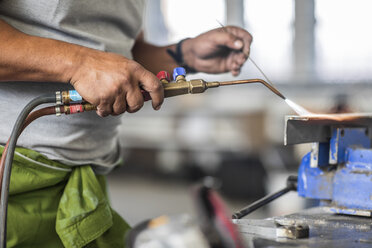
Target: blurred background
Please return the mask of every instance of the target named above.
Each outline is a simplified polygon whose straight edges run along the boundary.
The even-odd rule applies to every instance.
[[[189,187],[206,176],[213,176],[221,182],[220,192],[232,213],[266,194],[282,188],[288,175],[295,174],[301,158],[310,150],[311,145],[283,146],[284,128],[284,116],[294,114],[284,102],[261,85],[243,85],[210,90],[200,95],[190,95],[167,99],[160,111],[155,112],[148,103],[138,114],[124,114],[121,130],[121,140],[125,153],[123,166],[109,174],[110,194],[114,208],[133,225],[145,219],[165,214],[194,213]],[[372,22],[372,2],[368,0],[170,0],[152,0],[147,2],[144,24],[145,37],[148,42],[158,45],[166,45],[187,37],[193,37],[210,29],[219,28],[220,24],[244,27],[252,34],[251,58],[258,64],[281,92],[287,97],[312,111],[321,113],[342,112],[372,112],[372,32],[370,26]],[[308,205],[293,192],[248,217],[259,218],[291,213]],[[256,78],[263,78],[251,62],[247,61],[238,77],[234,78],[230,74],[210,75],[200,73],[186,76],[188,79],[201,78],[207,81]]]

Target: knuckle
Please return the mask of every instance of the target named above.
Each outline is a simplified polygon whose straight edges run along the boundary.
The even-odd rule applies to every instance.
[[[109,115],[110,114],[106,111],[102,109],[98,109],[100,110],[97,110],[97,114],[102,117],[105,117]]]
[[[124,113],[126,111],[124,110],[118,110],[120,111],[115,111],[111,114],[114,116],[120,115]]]
[[[129,106],[128,111],[128,112],[133,113],[137,112],[138,111],[142,108],[144,103],[142,102],[144,101],[140,102],[132,106]]]
[[[139,64],[135,62],[132,62],[131,65],[131,70],[136,73],[136,72],[140,72],[144,70],[142,66]]]
[[[127,76],[123,76],[121,80],[121,84],[124,85],[129,85],[131,81]],[[122,86],[121,88],[119,84],[117,87],[118,89],[122,89]]]
[[[163,104],[164,100],[164,98],[161,98],[158,102],[159,105]]]
[[[115,91],[116,95],[121,95],[125,92],[124,91],[123,87],[116,87]]]
[[[151,86],[151,91],[153,91],[158,92],[156,91],[161,91],[163,88],[162,84],[158,81],[154,81]]]
[[[101,94],[99,97],[99,101],[100,105],[107,105],[109,102],[109,97],[105,94]]]
[[[114,107],[113,115],[118,115],[123,114],[126,110],[126,105],[120,105],[122,106]]]

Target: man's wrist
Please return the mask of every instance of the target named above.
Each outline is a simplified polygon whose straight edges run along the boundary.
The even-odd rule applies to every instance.
[[[193,66],[192,59],[191,61],[192,56],[189,55],[191,55],[191,51],[189,46],[185,46],[186,43],[190,45],[190,38],[186,38],[177,43],[173,48],[174,49],[167,49],[167,53],[171,56],[178,66],[181,66],[185,68],[187,72],[196,72],[195,68]]]
[[[84,59],[86,59],[89,55],[89,48],[87,48],[80,46],[76,45],[72,45],[71,49],[70,49],[68,54],[66,55],[66,59],[62,64],[62,65],[59,69],[60,76],[63,82],[73,84],[73,78],[80,66],[84,64]]]
[[[195,66],[195,53],[194,53],[192,44],[193,42],[193,38],[191,38],[184,40],[184,42],[182,44],[181,51],[183,55],[183,59],[184,63],[185,64],[189,67],[193,69],[194,72],[197,72],[197,68]]]

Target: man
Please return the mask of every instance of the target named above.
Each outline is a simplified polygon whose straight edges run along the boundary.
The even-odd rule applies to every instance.
[[[150,93],[153,109],[158,110],[163,102],[163,88],[154,74],[161,70],[171,71],[179,62],[196,71],[211,73],[220,73],[229,71],[234,75],[238,75],[241,67],[247,58],[252,37],[245,30],[235,27],[215,29],[177,44],[164,47],[153,46],[143,41],[140,31],[144,2],[137,0],[118,0],[96,1],[72,0],[53,1],[47,0],[0,0],[0,144],[4,144],[8,138],[15,119],[25,104],[39,95],[74,88],[89,102],[97,106],[97,113],[88,113],[58,118],[49,116],[41,118],[28,127],[19,139],[17,151],[13,165],[10,189],[7,242],[8,247],[123,247],[123,236],[129,227],[109,206],[105,192],[104,179],[101,175],[109,172],[120,160],[117,130],[120,120],[119,115],[125,112],[133,113],[141,109],[144,103],[141,88]]]

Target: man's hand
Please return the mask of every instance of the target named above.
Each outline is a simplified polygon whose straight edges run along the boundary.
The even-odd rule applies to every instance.
[[[245,30],[237,27],[229,26],[215,29],[202,34],[192,39],[185,40],[182,45],[182,52],[185,63],[190,67],[198,71],[209,73],[220,73],[229,71],[235,76],[240,73],[240,69],[248,57],[250,50],[250,45],[252,41],[252,36]]]
[[[127,112],[133,113],[139,110],[144,105],[144,99],[141,92],[141,88],[148,92],[152,99],[153,109],[158,110],[163,102],[164,94],[163,88],[160,82],[155,75],[145,69],[139,63],[116,54],[102,52],[94,50],[86,51],[88,49],[83,49],[82,60],[72,75],[70,82],[85,100],[97,106],[97,114],[103,117],[109,115],[118,115]]]

